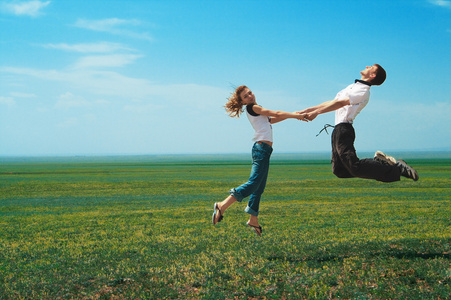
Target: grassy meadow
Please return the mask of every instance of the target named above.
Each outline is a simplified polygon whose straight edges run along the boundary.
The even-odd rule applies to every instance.
[[[214,203],[226,197],[228,190],[246,181],[250,171],[250,156],[244,159],[212,157],[208,159],[179,157],[172,159],[107,159],[7,160],[0,163],[0,299],[330,299],[449,299],[451,288],[451,158],[405,159],[421,174],[418,182],[404,178],[399,182],[387,184],[364,179],[338,179],[331,173],[328,159],[277,158],[272,160],[267,187],[262,199],[259,219],[263,229],[262,238],[255,235],[246,225],[245,202],[236,204],[227,211],[222,222],[215,226],[210,223]]]

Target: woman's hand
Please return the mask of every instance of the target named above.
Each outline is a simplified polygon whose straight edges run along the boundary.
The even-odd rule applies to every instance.
[[[298,117],[296,118],[299,120],[307,122],[310,120],[307,118],[307,114],[303,113],[295,112],[295,115],[296,113]]]

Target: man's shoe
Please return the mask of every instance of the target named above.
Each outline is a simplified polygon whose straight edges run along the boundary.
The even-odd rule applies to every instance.
[[[419,176],[416,170],[409,166],[406,162],[402,160],[397,160],[399,161],[395,164],[400,168],[401,172],[401,175],[405,177],[413,179],[415,181],[419,180]]]
[[[376,151],[374,156],[374,160],[383,164],[394,165],[396,164],[396,160],[394,157],[386,155],[386,154],[380,151]]]

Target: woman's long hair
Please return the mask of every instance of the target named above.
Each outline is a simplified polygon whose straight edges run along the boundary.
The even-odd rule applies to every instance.
[[[239,118],[240,115],[243,111],[243,105],[242,100],[240,96],[241,92],[248,86],[242,85],[238,87],[235,90],[228,99],[228,101],[225,105],[226,112],[228,113],[230,117],[235,117]]]

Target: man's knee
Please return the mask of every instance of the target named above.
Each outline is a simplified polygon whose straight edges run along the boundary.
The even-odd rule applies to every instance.
[[[336,177],[341,178],[350,178],[355,177],[347,171],[343,170],[337,171],[338,170],[333,170],[333,173]]]
[[[332,171],[335,176],[339,178],[350,178],[354,176],[342,165],[339,165],[335,164],[332,162]]]

